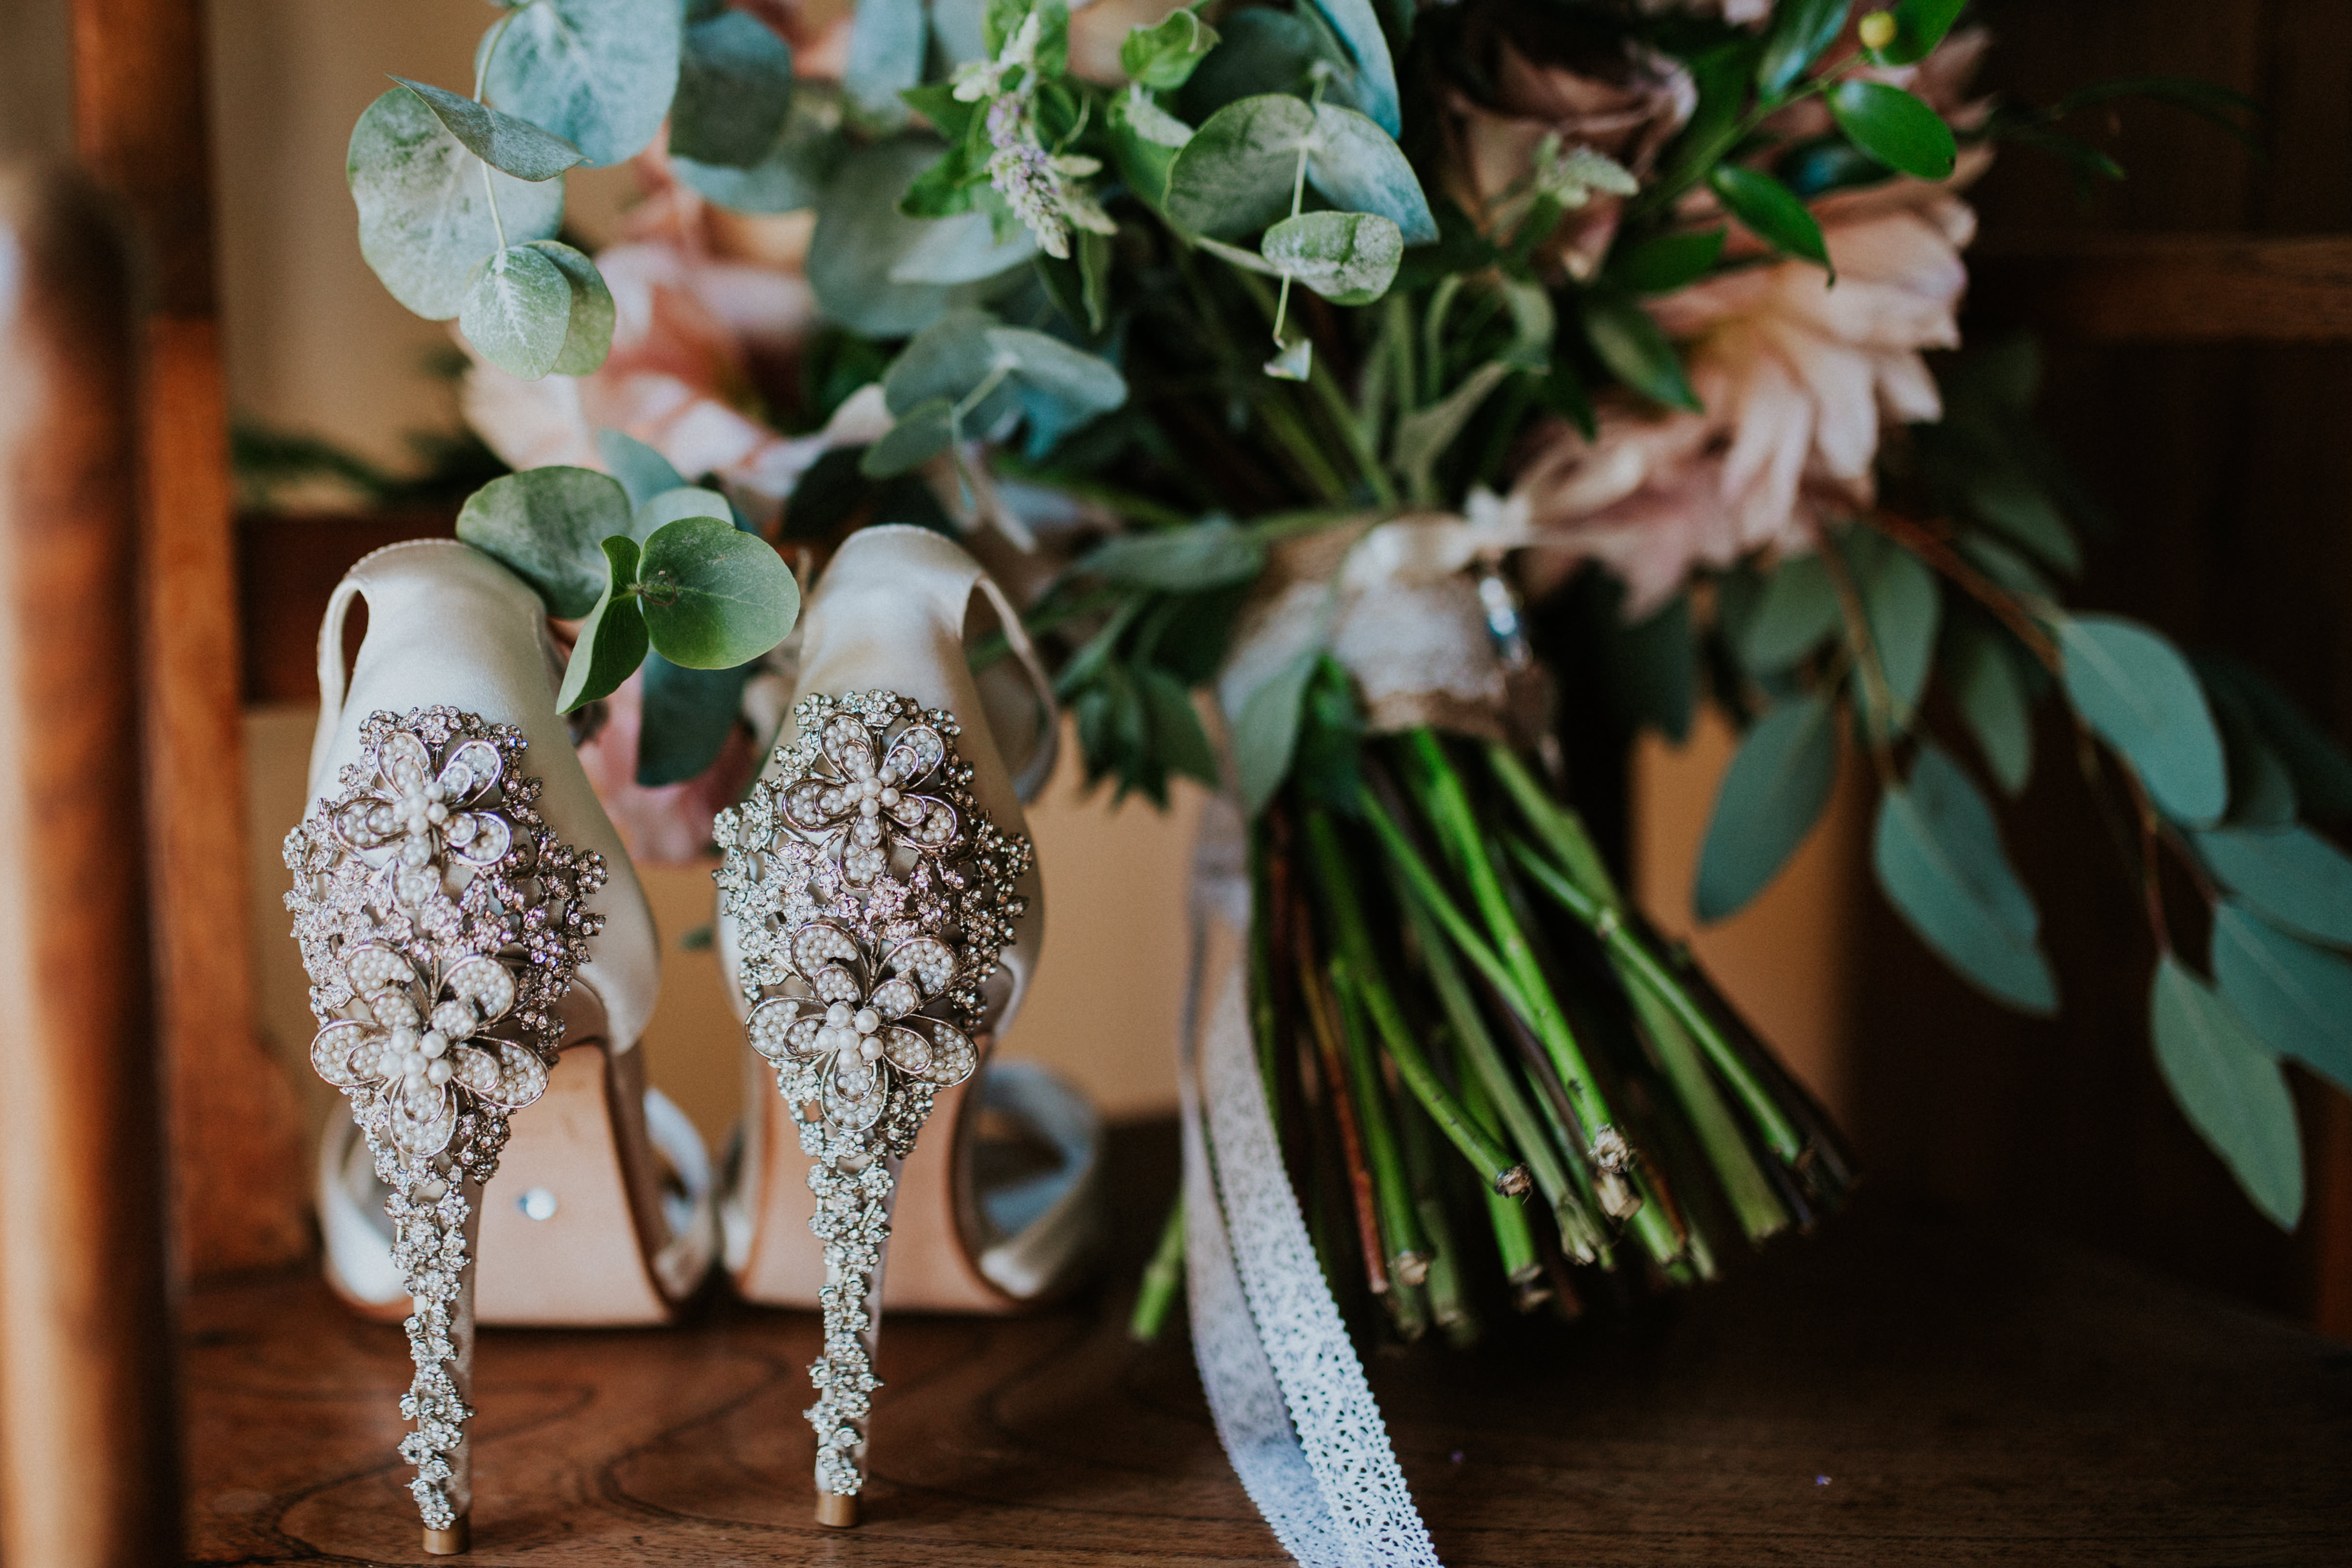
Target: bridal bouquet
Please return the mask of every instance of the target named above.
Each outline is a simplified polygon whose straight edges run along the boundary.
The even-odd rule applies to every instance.
[[[1245,941],[1246,1045],[1268,1132],[1337,1300],[1402,1336],[1474,1336],[1481,1311],[1706,1279],[1738,1250],[1835,1205],[1852,1174],[1822,1116],[1697,969],[1625,900],[1566,791],[1543,619],[1585,615],[1615,708],[1678,736],[1708,700],[1743,731],[1700,856],[1696,907],[1717,919],[1751,900],[1813,827],[1849,746],[1874,773],[1877,884],[1917,936],[1989,995],[2036,1014],[2061,999],[1995,809],[2034,769],[2035,709],[2054,700],[2149,913],[2153,1048],[2180,1107],[2273,1221],[2295,1223],[2304,1184],[2285,1058],[2352,1085],[2352,862],[2304,824],[2352,809],[2352,763],[2249,668],[2185,656],[2153,627],[2064,606],[2084,508],[2030,431],[2031,347],[1954,350],[1972,216],[1960,194],[2005,140],[2119,174],[2072,119],[2126,93],[2228,119],[2231,95],[2169,79],[2104,85],[2042,108],[1970,96],[1986,38],[1954,0],[1103,0],[1079,10],[1055,0],[520,0],[490,22],[469,93],[400,80],[362,117],[349,157],[364,252],[404,304],[457,326],[476,359],[468,411],[514,472],[474,496],[458,526],[581,622],[564,700],[607,706],[605,783],[688,851],[750,769],[760,660],[793,615],[789,573],[866,521],[919,521],[962,535],[1024,598],[1095,778],[1158,800],[1180,773],[1225,789],[1247,826],[1221,876]],[[622,241],[593,258],[562,241],[563,171],[632,158],[648,191]],[[1182,1233],[1172,1225],[1144,1315],[1163,1304]]]

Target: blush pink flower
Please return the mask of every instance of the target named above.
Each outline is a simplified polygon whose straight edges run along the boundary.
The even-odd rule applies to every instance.
[[[1592,439],[1559,422],[1538,431],[1514,488],[1536,526],[1561,546],[1553,560],[1600,559],[1628,584],[1626,615],[1636,618],[1672,596],[1697,565],[1724,567],[1763,547],[1797,552],[1813,548],[1822,522],[1870,503],[1882,421],[1919,422],[1940,416],[1940,399],[1919,351],[1958,343],[1956,312],[1967,281],[1959,253],[1973,232],[1973,213],[1955,196],[1939,195],[1891,209],[1822,214],[1837,282],[1812,265],[1789,261],[1726,273],[1651,303],[1653,317],[1684,349],[1686,373],[1703,411],[1662,413],[1625,394],[1604,398]]]

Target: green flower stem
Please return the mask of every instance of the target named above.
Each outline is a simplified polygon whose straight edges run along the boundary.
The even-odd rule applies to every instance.
[[[1553,799],[1507,745],[1490,744],[1486,753],[1493,772],[1568,875],[1566,880],[1520,846],[1514,847],[1522,865],[1539,886],[1600,934],[1638,1007],[1643,996],[1664,1005],[1731,1087],[1777,1156],[1792,1163],[1801,1157],[1807,1143],[1712,1018],[1622,920],[1627,907],[1578,815]],[[1572,896],[1580,890],[1586,896],[1581,904]]]
[[[1509,849],[1534,884],[1600,935],[1631,993],[1662,1002],[1727,1081],[1775,1154],[1792,1165],[1802,1158],[1807,1144],[1747,1062],[1675,976],[1636,937],[1616,908],[1601,902],[1545,860],[1522,839],[1510,839]]]
[[[1698,1050],[1670,1009],[1644,987],[1633,982],[1612,953],[1642,1027],[1656,1049],[1662,1069],[1684,1108],[1721,1189],[1751,1243],[1759,1243],[1787,1226],[1790,1219],[1770,1180],[1756,1158],[1706,1069]],[[1711,1274],[1696,1226],[1687,1226],[1703,1271]]]
[[[1332,987],[1339,1005],[1348,1087],[1353,1096],[1373,1185],[1385,1258],[1393,1279],[1405,1286],[1419,1286],[1426,1279],[1430,1254],[1421,1230],[1381,1073],[1363,1013],[1362,999],[1346,960],[1336,956],[1329,961]]]
[[[1408,1103],[1400,1105],[1399,1130],[1418,1217],[1433,1248],[1425,1286],[1432,1318],[1452,1344],[1465,1348],[1479,1337],[1480,1327],[1465,1295],[1462,1249],[1442,1196],[1436,1152],[1433,1146],[1430,1120]],[[1517,1205],[1506,1205],[1517,1213]]]
[[[1358,474],[1381,507],[1393,506],[1398,500],[1393,486],[1357,422],[1356,413],[1328,367],[1318,356],[1310,361],[1308,385],[1354,460]],[[1270,298],[1263,279],[1255,274],[1236,270],[1235,275],[1261,310],[1278,324],[1290,280],[1286,275],[1281,300]]]
[[[1614,1122],[1613,1115],[1551,989],[1487,852],[1485,831],[1435,732],[1423,727],[1404,737],[1408,753],[1419,765],[1416,784],[1425,816],[1451,848],[1500,956],[1517,984],[1525,1016],[1553,1060],[1589,1139]]]
[[[1130,1317],[1129,1334],[1137,1342],[1152,1343],[1159,1338],[1184,1274],[1185,1240],[1184,1205],[1180,1193],[1164,1221],[1155,1250],[1143,1273],[1139,1295]]]
[[[1563,1250],[1581,1262],[1593,1262],[1603,1236],[1574,1190],[1554,1140],[1530,1106],[1493,1039],[1454,954],[1433,924],[1426,910],[1400,889],[1400,899],[1456,1044],[1458,1059],[1467,1064],[1468,1071],[1459,1074],[1465,1108],[1496,1137],[1506,1128],[1558,1222]],[[1501,1118],[1478,1113],[1481,1100]]]
[[[1336,1129],[1368,1285],[1375,1295],[1386,1295],[1392,1287],[1381,1227],[1375,1179],[1366,1156],[1365,1142],[1344,1061],[1343,1030],[1337,1002],[1321,980],[1307,952],[1297,953],[1301,991],[1317,1051],[1325,1101]],[[1327,1258],[1326,1278],[1334,1277]]]
[[[1524,1207],[1490,1192],[1485,1194],[1488,1215],[1507,1278],[1514,1287],[1524,1288],[1542,1276],[1543,1268]],[[1475,1074],[1464,1075],[1464,1100],[1471,1113],[1490,1129],[1496,1126],[1496,1108],[1485,1092],[1485,1086]],[[1588,1263],[1593,1260],[1592,1251],[1570,1254]]]
[[[1471,1119],[1431,1065],[1387,985],[1363,916],[1361,900],[1334,824],[1324,810],[1309,812],[1305,826],[1317,875],[1339,937],[1340,953],[1334,965],[1345,963],[1347,978],[1343,988],[1356,991],[1408,1089],[1479,1173],[1483,1181],[1497,1192],[1517,1197],[1529,1190],[1529,1171]]]

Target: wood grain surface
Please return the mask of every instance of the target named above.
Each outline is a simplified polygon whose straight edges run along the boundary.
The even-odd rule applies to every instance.
[[[1370,1371],[1440,1554],[1448,1564],[2287,1564],[2338,1563],[2352,1521],[2342,1461],[2352,1436],[2352,1354],[2306,1333],[2184,1292],[2121,1265],[2013,1246],[1888,1206],[1774,1249],[1722,1286],[1614,1323],[1509,1322],[1467,1357],[1429,1347],[1373,1355]],[[867,1523],[847,1533],[812,1523],[805,1368],[818,1343],[815,1317],[710,1302],[680,1330],[604,1333],[486,1331],[478,1346],[476,1562],[485,1564],[1200,1564],[1283,1561],[1222,1458],[1181,1329],[1150,1348],[1125,1339],[1128,1265],[1077,1307],[1021,1321],[895,1317],[884,1326]],[[203,1290],[190,1302],[191,1561],[215,1563],[417,1562],[394,1405],[409,1374],[400,1331],[358,1321],[304,1278]],[[1150,1235],[1150,1212],[1173,1184],[1171,1138],[1125,1139],[1122,1235]]]

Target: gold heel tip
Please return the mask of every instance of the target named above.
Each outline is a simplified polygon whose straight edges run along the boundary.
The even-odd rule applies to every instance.
[[[815,1518],[821,1525],[836,1528],[854,1528],[858,1522],[858,1504],[856,1495],[821,1494],[817,1494]]]
[[[450,1526],[444,1528],[425,1527],[423,1532],[423,1551],[434,1555],[454,1555],[467,1553],[470,1548],[469,1516],[460,1516]]]

